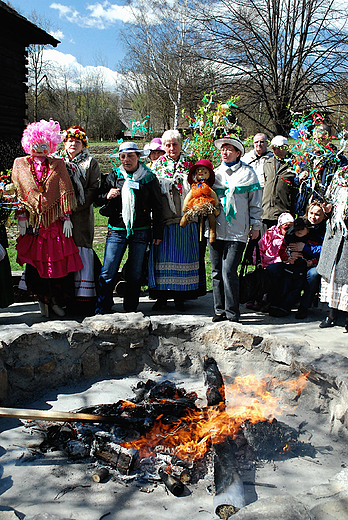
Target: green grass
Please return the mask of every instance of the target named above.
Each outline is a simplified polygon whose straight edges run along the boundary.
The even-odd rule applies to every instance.
[[[21,266],[17,263],[16,258],[17,260],[17,253],[15,248],[16,244],[16,240],[14,239],[9,239],[9,246],[7,250],[7,251],[9,258],[12,272],[13,271],[21,271],[23,270],[23,266]]]

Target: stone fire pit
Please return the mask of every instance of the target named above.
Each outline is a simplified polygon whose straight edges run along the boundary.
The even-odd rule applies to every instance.
[[[215,357],[226,384],[232,383],[235,377],[252,373],[260,378],[268,374],[283,380],[295,379],[301,372],[308,372],[308,384],[298,399],[295,394],[278,393],[288,410],[278,419],[299,431],[301,441],[314,449],[297,457],[285,455],[273,461],[259,461],[251,468],[240,468],[247,505],[232,517],[238,519],[347,519],[348,480],[347,415],[348,359],[338,354],[324,355],[304,344],[245,331],[242,326],[223,323],[208,326],[204,320],[181,317],[145,317],[140,313],[129,314],[117,314],[87,318],[81,323],[57,321],[27,327],[23,325],[4,327],[1,335],[0,366],[0,406],[70,411],[81,407],[127,399],[132,396],[131,386],[140,380],[153,379],[159,381],[169,378],[198,393],[203,403],[205,397],[202,376],[203,359],[205,355]],[[148,487],[132,479],[121,479],[113,471],[106,483],[96,483],[91,479],[96,466],[88,460],[76,462],[69,460],[60,451],[38,456],[35,446],[38,442],[18,420],[1,418],[0,464],[3,468],[0,480],[0,518],[99,520],[103,517],[117,520],[142,519],[216,519],[212,505],[212,474],[208,471],[206,476],[188,488],[186,495],[178,497],[168,494],[162,484]]]

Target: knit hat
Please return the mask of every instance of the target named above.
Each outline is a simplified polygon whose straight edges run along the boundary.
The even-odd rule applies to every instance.
[[[215,175],[212,164],[209,160],[205,159],[201,159],[198,161],[190,168],[188,176],[188,181],[190,185],[194,183],[195,182],[193,177],[196,171],[199,166],[203,166],[207,168],[210,172],[210,178],[206,180],[206,182],[210,187],[214,184],[215,180]]]
[[[278,227],[280,227],[287,223],[292,224],[293,224],[294,220],[294,218],[290,213],[286,212],[283,212],[278,218]]]

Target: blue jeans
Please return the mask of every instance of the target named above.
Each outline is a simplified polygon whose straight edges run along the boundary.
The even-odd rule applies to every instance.
[[[300,300],[300,305],[307,309],[311,307],[313,298],[315,294],[319,290],[320,276],[317,271],[315,267],[311,267],[313,268],[308,269],[304,283],[304,292]]]
[[[139,298],[141,286],[142,268],[145,253],[149,238],[149,230],[134,230],[134,234],[126,238],[126,231],[113,230],[109,228],[107,238],[103,263],[98,282],[96,313],[105,314],[110,312],[113,305],[113,292],[116,276],[127,245],[129,246],[126,277],[127,285],[124,297],[123,305],[125,311],[132,312],[136,310],[139,303]]]
[[[213,296],[214,300],[214,310],[215,314],[225,314],[228,319],[235,318],[239,318],[240,314],[239,307],[239,279],[237,269],[242,257],[245,246],[245,243],[236,241],[229,241],[217,240],[209,245],[210,256],[212,268]]]

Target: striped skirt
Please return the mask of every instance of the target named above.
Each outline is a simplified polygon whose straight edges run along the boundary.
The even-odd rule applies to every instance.
[[[162,242],[157,246],[153,245],[150,252],[149,263],[149,276],[148,285],[150,290],[169,291],[188,291],[197,290],[199,286],[199,251],[198,228],[197,223],[189,223],[185,228],[181,228],[179,224],[172,224],[164,227],[164,234]]]
[[[323,277],[321,281],[320,302],[327,302],[329,307],[343,311],[348,313],[348,284],[341,285],[334,282],[336,265],[334,265],[330,281],[326,281]]]

